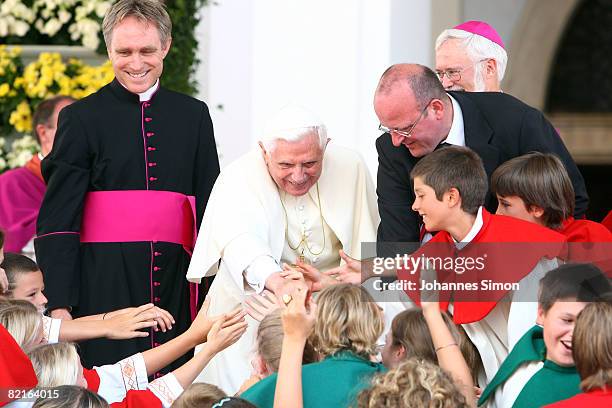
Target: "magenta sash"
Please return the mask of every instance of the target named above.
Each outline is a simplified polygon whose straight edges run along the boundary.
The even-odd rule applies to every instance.
[[[89,192],[85,198],[80,238],[80,242],[126,242],[159,241],[181,244],[190,255],[193,250],[197,233],[196,224],[195,197],[174,192],[151,190],[127,190],[125,191],[103,191]]]

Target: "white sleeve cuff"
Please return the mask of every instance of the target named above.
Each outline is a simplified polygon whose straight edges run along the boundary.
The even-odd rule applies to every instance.
[[[222,260],[227,266],[230,271],[234,271],[238,275],[240,270],[242,276],[233,277],[237,280],[238,287],[243,287],[246,282],[255,292],[260,293],[264,290],[266,280],[271,274],[282,270],[279,264],[270,253],[270,249],[263,246],[259,240],[253,239],[246,235],[241,235],[228,244],[225,249],[223,255]]]
[[[259,294],[264,290],[267,278],[273,273],[282,271],[282,269],[278,263],[270,256],[259,256],[247,267],[244,274],[246,282]]]
[[[59,336],[61,324],[62,323],[61,319],[55,319],[48,316],[42,315],[43,329],[43,342],[46,342],[48,344],[54,344],[59,342]]]
[[[62,321],[63,320],[59,319],[52,318],[51,320],[51,324],[49,333],[48,344],[54,344],[59,342],[59,338]]]
[[[129,390],[146,390],[148,383],[147,373],[144,359],[141,353],[137,353],[120,361],[115,364],[98,367],[94,367],[100,378],[100,384],[98,393],[110,403],[122,401]]]
[[[184,390],[172,372],[151,382],[148,386],[149,390],[154,393],[157,398],[161,401],[164,408],[170,407],[175,400],[181,395]]]

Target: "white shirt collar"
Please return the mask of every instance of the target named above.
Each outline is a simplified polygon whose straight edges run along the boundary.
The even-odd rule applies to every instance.
[[[457,248],[461,249],[471,242],[478,233],[483,227],[482,206],[478,210],[474,223],[466,236],[459,242],[453,238]]]
[[[447,137],[443,142],[458,146],[465,146],[464,122],[461,108],[457,101],[450,95],[448,95],[451,100],[453,108],[453,118],[451,126],[449,133]]]
[[[153,86],[144,92],[138,94],[140,99],[140,102],[148,101],[150,100],[152,96],[157,90],[159,86],[159,79],[157,79],[157,80]]]

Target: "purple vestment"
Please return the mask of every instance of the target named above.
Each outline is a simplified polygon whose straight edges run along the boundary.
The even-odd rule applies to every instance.
[[[20,252],[29,240],[33,238],[36,232],[36,222],[41,204],[47,187],[42,180],[26,167],[22,167],[8,171],[0,175],[0,228],[6,233],[4,248],[6,252]]]

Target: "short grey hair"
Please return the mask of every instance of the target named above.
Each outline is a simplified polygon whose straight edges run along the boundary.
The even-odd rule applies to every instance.
[[[103,20],[102,26],[104,39],[108,50],[110,50],[113,29],[122,21],[128,17],[134,17],[142,22],[154,23],[158,30],[160,39],[163,47],[171,39],[172,23],[169,15],[164,4],[158,0],[119,0],[110,7]]]
[[[311,112],[300,106],[294,105],[290,105],[283,108],[278,112],[268,121],[260,141],[268,152],[273,151],[278,140],[283,140],[289,142],[297,142],[314,133],[317,135],[321,149],[325,148],[327,141],[327,130],[324,124]]]
[[[446,29],[440,34],[436,40],[435,46],[436,52],[444,42],[450,39],[457,39],[462,40],[462,44],[464,45],[468,55],[474,63],[482,59],[494,59],[497,64],[497,70],[498,80],[501,82],[504,76],[508,58],[506,50],[498,44],[480,35],[458,29]]]

